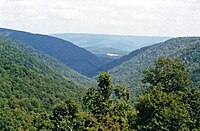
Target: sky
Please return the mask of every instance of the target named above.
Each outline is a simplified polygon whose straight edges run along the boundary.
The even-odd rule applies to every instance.
[[[20,30],[27,31],[34,33],[50,34],[61,33],[82,33],[105,34],[130,35],[147,36],[200,36],[200,0],[0,0],[0,27]]]

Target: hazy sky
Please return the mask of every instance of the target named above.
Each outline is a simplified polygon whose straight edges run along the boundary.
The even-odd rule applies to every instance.
[[[0,0],[0,27],[16,29],[28,31],[36,33],[46,33],[44,34],[67,32],[78,32],[108,34],[116,34],[143,35],[172,36],[184,36],[188,35],[192,36],[196,35],[200,36],[200,0]]]

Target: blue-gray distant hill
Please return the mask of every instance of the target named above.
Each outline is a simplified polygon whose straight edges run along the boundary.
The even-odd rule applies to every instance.
[[[104,64],[104,60],[100,59],[88,51],[73,44],[74,43],[50,36],[38,34],[34,34],[26,32],[18,31],[9,29],[1,28],[0,29],[0,34],[3,34],[10,37],[21,41],[31,46],[37,50],[42,51],[42,52],[54,57],[66,65],[84,75],[89,76],[90,76],[91,72],[95,71],[97,69],[102,65]]]
[[[104,50],[106,48],[113,48],[126,51],[132,51],[140,48],[146,46],[161,42],[162,42],[171,38],[170,37],[166,37],[148,36],[134,36],[112,35],[94,34],[75,33],[65,33],[61,34],[55,34],[51,35],[53,36],[66,40],[70,41],[77,45],[81,47],[93,47],[97,48],[98,47],[102,48],[103,46]]]

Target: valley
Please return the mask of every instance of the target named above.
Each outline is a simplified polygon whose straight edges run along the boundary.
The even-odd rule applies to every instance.
[[[116,59],[128,54],[130,52],[140,48],[164,41],[168,39],[170,39],[170,37],[166,37],[148,36],[131,36],[109,35],[99,34],[73,33],[65,33],[61,34],[53,34],[51,35],[62,39],[67,40],[77,45],[86,49],[96,55],[102,58],[103,55],[103,58],[111,58]],[[117,54],[119,57],[114,56],[114,57],[107,55],[108,54]],[[108,61],[111,62],[111,61],[112,60]]]
[[[0,0],[0,131],[200,131],[200,30],[200,0],[194,0],[78,0]]]
[[[198,118],[189,113],[198,114],[199,103],[200,69],[200,37],[184,37],[172,38],[163,42],[157,43],[142,47],[132,51],[126,51],[114,48],[92,47],[85,47],[85,49],[67,41],[46,35],[32,33],[0,28],[0,95],[1,100],[0,125],[0,129],[14,130],[15,125],[18,130],[25,129],[40,129],[55,130],[68,128],[61,123],[67,123],[72,128],[76,130],[98,129],[102,128],[106,130],[122,128],[128,130],[139,129],[140,125],[142,129],[146,129],[144,121],[139,121],[145,117],[141,114],[145,105],[151,104],[154,98],[148,96],[149,94],[153,95],[158,103],[153,103],[161,105],[162,101],[171,103],[175,98],[175,104],[180,103],[189,107],[186,110],[185,106],[171,104],[171,108],[183,110],[182,114],[187,121],[186,125],[180,125],[179,128],[183,128],[198,129]],[[160,118],[161,114],[158,118],[153,118],[158,121],[172,119],[171,116],[168,118]],[[163,105],[164,107],[157,112],[162,114],[167,105]],[[169,113],[173,113],[177,114],[170,109],[165,116]],[[190,123],[189,116],[193,119],[193,124]],[[104,121],[110,122],[108,127]],[[159,98],[159,100],[157,95],[161,95],[163,99]],[[148,118],[151,123],[153,123],[152,119]],[[189,101],[185,101],[186,96]],[[176,126],[170,128],[176,129]],[[119,114],[120,111],[124,115]],[[152,85],[155,88],[151,89]],[[189,103],[194,102],[195,104]]]

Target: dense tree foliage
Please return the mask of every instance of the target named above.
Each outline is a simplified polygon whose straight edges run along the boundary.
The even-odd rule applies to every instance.
[[[89,88],[83,99],[83,105],[81,110],[80,105],[75,100],[69,99],[54,108],[51,115],[41,114],[41,116],[34,120],[34,123],[38,129],[57,130],[63,130],[63,131],[68,129],[73,130],[133,130],[134,128],[136,112],[135,111],[129,100],[130,93],[124,88],[119,86],[114,86],[111,79],[110,75],[106,72],[102,72],[98,78],[99,86],[98,88]]]
[[[45,64],[38,61],[32,57],[27,54],[25,54],[19,50],[14,46],[10,45],[6,43],[0,43],[0,104],[0,129],[4,129],[11,130],[15,129],[19,130],[32,128],[32,120],[36,117],[41,113],[45,112],[49,113],[53,109],[53,105],[59,103],[69,97],[80,98],[82,92],[84,92],[84,88],[79,86],[74,82],[60,74],[55,71]]]
[[[199,115],[199,111],[200,107],[199,102],[200,94],[200,90],[196,88],[188,88],[190,79],[188,73],[184,64],[180,61],[166,58],[160,58],[155,62],[155,66],[150,68],[144,72],[144,82],[150,84],[150,87],[146,89],[143,93],[139,98],[138,102],[136,105],[136,109],[138,112],[136,122],[137,129],[142,130],[197,130],[200,128],[199,119],[200,121]]]
[[[130,92],[127,91],[127,89],[120,86],[116,86],[112,84],[112,79],[108,73],[104,72],[101,73],[98,78],[98,88],[89,88],[83,99],[82,111],[74,100],[68,100],[54,108],[52,115],[48,119],[44,119],[42,123],[46,122],[47,124],[50,120],[51,125],[50,123],[47,129],[56,130],[65,130],[69,129],[76,130],[101,130],[105,131],[110,130],[143,130],[198,130],[200,127],[199,108],[200,110],[200,90],[197,88],[189,88],[189,83],[185,83],[181,80],[189,80],[189,76],[184,64],[177,60],[165,58],[160,58],[155,62],[155,66],[151,67],[145,71],[144,78],[144,82],[149,82],[149,86],[139,97],[135,107],[129,102],[130,96]],[[173,81],[174,77],[178,80],[173,82],[175,82],[172,89],[171,87],[170,81]],[[164,79],[168,80],[168,83],[164,82],[159,79]],[[166,65],[170,67],[170,70],[165,70]],[[173,71],[173,77],[169,77]],[[149,77],[149,74],[153,74],[153,76]],[[156,82],[152,81],[156,78]]]
[[[53,111],[52,117],[51,119],[53,122],[54,126],[54,130],[64,130],[68,128],[70,129],[74,128],[72,129],[79,130],[80,128],[80,127],[77,122],[78,116],[78,114],[80,111],[79,105],[73,100],[69,99],[67,100],[62,104],[56,107]]]
[[[174,60],[167,58],[159,58],[156,62],[154,67],[149,68],[148,70],[144,71],[144,77],[143,81],[144,83],[148,83],[152,85],[154,87],[159,85],[163,87],[164,88],[166,92],[174,92],[182,90],[190,84],[190,81],[189,74],[187,71],[186,67],[181,61],[176,59]]]
[[[169,93],[164,92],[162,87],[155,87],[155,88],[145,91],[145,93],[139,97],[139,102],[136,106],[136,107],[139,112],[137,118],[137,123],[138,129],[145,130],[173,130],[184,129],[188,129],[188,125],[190,121],[189,113],[188,112],[185,104],[181,101],[181,97],[177,94],[172,93],[168,94]]]
[[[181,95],[182,99],[182,101],[186,104],[184,105],[188,105],[186,107],[190,116],[191,121],[189,125],[187,126],[191,129],[198,129],[196,130],[200,129],[200,90],[197,88],[190,88],[186,90],[182,93],[178,95]]]
[[[86,94],[84,98],[84,103],[89,111],[93,114],[93,116],[97,119],[98,125],[95,125],[95,128],[99,130],[128,130],[133,127],[128,124],[131,123],[131,118],[135,115],[134,112],[133,108],[130,103],[129,99],[130,97],[130,93],[124,88],[120,86],[115,86],[112,84],[112,80],[109,74],[105,72],[102,72],[98,78],[98,87],[97,89],[93,88],[90,88]]]

